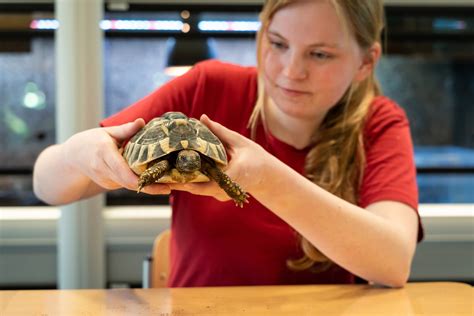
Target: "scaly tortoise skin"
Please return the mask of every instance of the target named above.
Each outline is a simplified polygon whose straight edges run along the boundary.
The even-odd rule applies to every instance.
[[[228,162],[225,148],[219,139],[203,124],[198,119],[190,118],[180,112],[168,112],[163,115],[152,120],[133,136],[124,148],[123,156],[132,170],[139,176],[138,193],[145,186],[155,183],[171,183],[204,182],[214,180],[238,206],[242,207],[244,202],[248,202],[248,195],[241,187],[222,171]]]

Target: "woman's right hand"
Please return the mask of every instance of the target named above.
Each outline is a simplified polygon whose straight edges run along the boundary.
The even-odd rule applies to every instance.
[[[104,189],[111,190],[122,188],[126,188],[130,190],[137,190],[138,181],[138,177],[130,168],[122,156],[122,144],[140,130],[145,124],[144,120],[140,118],[132,122],[117,126],[91,129],[76,134],[66,141],[63,148],[64,160],[71,168],[75,169],[90,179]],[[167,185],[161,185],[157,187],[153,185],[153,194],[169,194],[170,191]],[[142,192],[149,193],[146,188]]]

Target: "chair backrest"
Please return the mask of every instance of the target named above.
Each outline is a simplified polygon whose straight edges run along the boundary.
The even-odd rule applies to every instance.
[[[152,254],[150,286],[152,288],[156,288],[167,287],[167,283],[169,275],[170,261],[170,247],[169,247],[171,235],[171,230],[167,229],[158,235],[154,240]]]

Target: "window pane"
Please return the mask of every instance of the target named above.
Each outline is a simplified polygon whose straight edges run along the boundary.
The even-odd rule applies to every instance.
[[[31,51],[18,53],[0,52],[0,104],[3,121],[0,125],[0,139],[2,146],[0,153],[1,169],[30,169],[39,153],[44,147],[53,143],[55,138],[54,123],[55,94],[54,89],[54,41],[49,38],[33,38],[31,42]]]

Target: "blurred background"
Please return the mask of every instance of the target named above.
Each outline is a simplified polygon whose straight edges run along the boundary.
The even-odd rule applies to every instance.
[[[414,141],[420,199],[420,210],[426,230],[425,241],[419,245],[410,280],[457,280],[472,283],[474,279],[473,245],[474,205],[474,8],[472,1],[419,1],[386,1],[387,31],[385,35],[385,53],[376,71],[384,93],[399,103],[405,110],[409,118]],[[32,189],[32,169],[40,150],[56,142],[58,123],[56,91],[57,86],[55,36],[58,26],[54,1],[0,1],[0,289],[57,288],[59,280],[58,227],[62,209],[45,205],[34,196]],[[100,27],[102,31],[103,103],[100,116],[109,116],[141,98],[177,75],[183,69],[170,67],[190,65],[207,57],[244,65],[255,65],[255,31],[259,28],[258,13],[264,1],[184,1],[114,0],[104,2]],[[102,275],[105,287],[141,287],[142,261],[150,250],[154,237],[170,224],[170,211],[167,197],[154,197],[123,190],[107,193],[103,205],[104,267]]]

